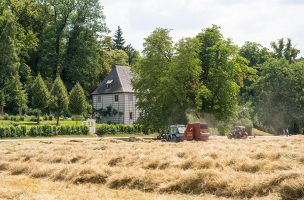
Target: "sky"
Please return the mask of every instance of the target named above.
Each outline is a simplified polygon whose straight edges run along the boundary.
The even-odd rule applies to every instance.
[[[301,55],[304,55],[304,0],[100,0],[103,7],[106,18],[106,24],[111,31],[110,35],[113,35],[118,26],[122,27],[124,37],[127,43],[131,43],[135,48],[141,51],[144,39],[157,27],[172,29],[171,36],[175,42],[184,37],[193,37],[203,29],[209,27],[213,24],[219,25],[225,38],[231,38],[233,42],[241,46],[246,41],[257,42],[269,48],[271,42],[283,37],[292,39],[294,45],[301,50]]]

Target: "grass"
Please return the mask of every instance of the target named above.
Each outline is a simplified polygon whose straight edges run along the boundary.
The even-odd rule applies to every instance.
[[[252,131],[252,135],[259,136],[272,136],[272,134],[266,132],[253,128]]]
[[[94,140],[55,140],[47,143],[36,141],[0,142],[0,199],[224,199],[228,198],[235,199],[299,199],[304,198],[304,136],[293,136],[288,138],[284,137],[278,137],[271,139],[256,139],[240,140],[214,139],[207,142],[191,142],[169,143],[141,139],[135,142],[128,142],[106,138],[98,138]]]
[[[35,122],[29,121],[21,121],[15,122],[8,120],[0,120],[0,127],[7,127],[13,124],[14,123],[21,125],[23,125],[29,127],[36,126],[39,125]],[[60,120],[60,125],[82,125],[82,122],[80,121],[64,120]],[[41,120],[40,125],[56,125],[56,121],[54,120],[52,121],[42,121]]]

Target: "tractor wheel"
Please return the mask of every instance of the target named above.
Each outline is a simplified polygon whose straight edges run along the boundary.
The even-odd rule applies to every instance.
[[[176,135],[172,135],[171,140],[171,141],[176,142],[177,140],[177,139]]]

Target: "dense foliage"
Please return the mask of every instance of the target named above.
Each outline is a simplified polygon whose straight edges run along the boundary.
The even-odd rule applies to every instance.
[[[109,31],[105,23],[105,17],[103,13],[103,8],[98,0],[47,0],[43,1],[35,0],[14,0],[8,1],[4,0],[0,0],[0,113],[21,114],[25,112],[30,112],[60,115],[66,115],[71,114],[66,107],[66,98],[61,99],[64,103],[60,108],[55,106],[54,101],[54,94],[49,97],[48,92],[58,84],[56,78],[61,77],[63,84],[59,87],[69,91],[78,83],[83,87],[85,98],[85,107],[88,108],[87,100],[90,98],[90,94],[98,85],[101,79],[106,76],[114,64],[127,65],[135,62],[140,55],[130,44],[126,45],[122,42],[120,42],[120,47],[115,43],[117,34],[115,34],[114,39],[107,35]],[[124,41],[121,27],[118,29],[120,41]],[[74,113],[74,109],[70,112]]]
[[[30,136],[34,137],[41,136],[46,136],[67,135],[85,135],[89,133],[89,128],[86,126],[58,126],[45,125],[41,126],[34,126],[28,129],[24,126],[13,126],[4,128],[0,127],[0,138],[6,138],[23,137]]]
[[[220,27],[215,25],[205,28],[193,38],[184,38],[174,44],[168,29],[156,28],[144,41],[142,55],[124,39],[123,30],[119,25],[112,38],[106,25],[102,6],[99,0],[0,0],[0,114],[37,114],[40,120],[39,114],[55,115],[59,125],[59,117],[74,114],[88,116],[91,112],[90,94],[110,71],[114,65],[130,65],[135,76],[133,83],[138,99],[137,105],[141,112],[138,123],[147,129],[164,128],[171,124],[185,124],[192,118],[205,118],[220,129],[222,133],[227,132],[232,124],[243,124],[249,127],[253,126],[275,133],[281,133],[283,129],[289,128],[292,133],[299,133],[304,126],[303,112],[304,102],[304,81],[303,77],[304,65],[303,59],[299,58],[300,52],[293,44],[290,38],[282,38],[270,43],[271,50],[255,42],[246,42],[241,48],[222,35]]]

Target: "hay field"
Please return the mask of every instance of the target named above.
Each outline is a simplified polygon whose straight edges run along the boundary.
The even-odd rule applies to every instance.
[[[215,139],[205,142],[193,142],[167,143],[155,141],[147,141],[125,142],[112,139],[78,140],[68,139],[60,141],[26,141],[0,142],[0,199],[151,199],[242,199],[246,198],[261,199],[297,199],[304,198],[304,137],[294,136],[289,138],[279,137],[264,139],[235,140]]]

